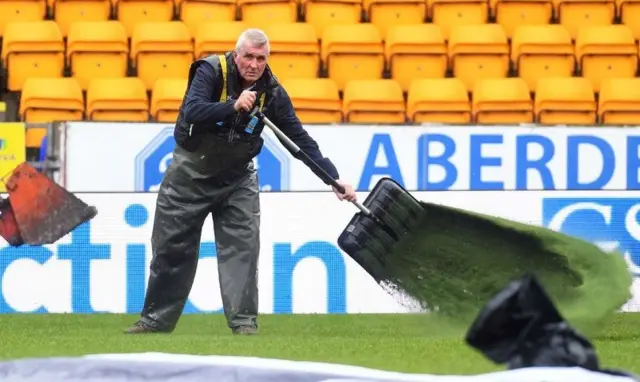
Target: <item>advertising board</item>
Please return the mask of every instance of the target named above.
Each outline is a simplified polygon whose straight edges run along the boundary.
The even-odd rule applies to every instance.
[[[3,178],[10,174],[18,165],[26,159],[26,131],[24,123],[0,123],[0,178]],[[0,192],[6,192],[6,187],[4,182],[0,181]]]
[[[306,126],[307,131],[318,143],[322,152],[334,162],[343,179],[361,191],[370,191],[380,177],[391,177],[410,190],[640,190],[640,128],[508,126],[504,127],[482,126],[372,126],[332,125],[328,126]],[[173,125],[157,124],[68,122],[63,162],[62,184],[72,192],[125,192],[157,190],[174,148]],[[270,130],[264,131],[265,146],[256,159],[262,191],[326,191],[327,187],[301,162],[293,158]]]
[[[81,226],[52,246],[8,248],[5,243],[0,243],[0,313],[21,312],[110,313],[138,313],[142,307],[151,256],[150,241],[156,198],[154,193],[85,193],[76,195],[86,202],[97,207],[100,213],[94,220]],[[261,196],[262,212],[261,255],[259,265],[260,312],[265,313],[381,313],[406,312],[407,308],[399,302],[402,297],[391,295],[371,279],[367,273],[337,247],[336,239],[357,209],[351,205],[337,200],[332,192],[318,193],[266,193]],[[487,191],[483,192],[414,192],[418,199],[548,227],[582,237],[610,250],[617,249],[623,253],[631,271],[640,277],[640,192],[584,192]],[[199,265],[195,281],[185,313],[206,312],[220,312],[221,308],[212,221],[208,218],[204,226]],[[623,309],[640,312],[640,278],[635,278],[633,298]]]

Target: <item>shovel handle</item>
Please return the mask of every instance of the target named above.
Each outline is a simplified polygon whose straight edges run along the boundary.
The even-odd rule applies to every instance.
[[[345,193],[344,187],[340,185],[320,166],[302,150],[285,134],[276,126],[261,112],[257,108],[250,114],[254,117],[262,120],[264,124],[272,130],[276,135],[296,156],[300,157],[303,162],[314,169],[316,174],[326,183],[329,183],[341,193]],[[351,202],[367,216],[373,216],[369,209],[356,200]]]

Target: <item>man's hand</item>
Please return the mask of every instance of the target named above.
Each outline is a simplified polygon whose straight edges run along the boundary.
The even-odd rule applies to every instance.
[[[335,187],[332,187],[332,188],[334,192],[337,196],[339,200],[356,201],[357,199],[356,194],[352,186],[343,182],[339,180],[335,181],[345,189],[345,193],[343,194],[338,191]]]
[[[234,108],[237,112],[243,110],[247,112],[251,111],[257,96],[257,92],[248,90],[244,90],[234,104]]]

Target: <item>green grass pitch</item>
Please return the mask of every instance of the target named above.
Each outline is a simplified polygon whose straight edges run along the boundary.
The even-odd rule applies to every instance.
[[[473,374],[499,370],[503,370],[505,366],[496,366],[464,343],[465,329],[449,326],[429,315],[406,314],[346,315],[263,315],[259,317],[260,333],[254,337],[233,336],[227,328],[222,315],[184,315],[174,334],[126,335],[122,331],[135,321],[136,316],[104,314],[82,315],[41,315],[17,314],[13,315],[0,315],[0,358],[4,360],[29,357],[71,356],[96,353],[163,352],[209,355],[233,355],[327,362],[356,365],[386,370],[433,374]],[[619,313],[593,340],[602,366],[640,373],[640,313]]]

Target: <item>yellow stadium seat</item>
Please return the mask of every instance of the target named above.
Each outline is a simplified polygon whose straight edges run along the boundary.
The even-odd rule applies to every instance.
[[[288,23],[286,24],[275,24],[269,25],[264,28],[265,33],[269,36],[271,53],[268,60],[270,68],[277,78],[281,80],[288,78],[317,78],[320,66],[320,50],[317,36],[314,29],[311,25],[304,23]]]
[[[601,124],[608,125],[640,125],[640,78],[608,78],[602,80],[598,103],[598,119]]]
[[[327,124],[334,123],[339,123],[343,121],[342,108],[342,104],[339,95],[338,89],[334,81],[326,78],[317,78],[313,79],[285,79],[281,83],[288,94],[296,111],[296,113],[302,124],[315,123]]]
[[[369,23],[360,24],[340,25],[334,25],[326,28],[321,43],[321,58],[328,77],[335,81],[340,91],[344,89],[347,80],[381,79],[385,65],[384,48],[379,32],[375,26]]]
[[[64,37],[67,37],[70,25],[75,22],[82,21],[105,21],[109,19],[111,14],[111,0],[49,0],[54,14],[54,19],[58,25]]]
[[[448,53],[453,74],[462,80],[469,92],[473,89],[475,81],[480,78],[499,78],[507,76],[509,69],[509,47],[506,36],[501,26],[496,24],[484,24],[480,25],[463,25],[453,28],[448,43]]]
[[[407,98],[407,116],[409,120],[414,123],[436,123],[459,124],[467,124],[471,122],[471,107],[467,90],[463,82],[457,78],[440,78],[438,79],[420,79],[412,82]]]
[[[39,149],[42,145],[42,140],[47,134],[47,128],[37,125],[33,126],[26,126],[25,135],[25,147],[28,149]]]
[[[397,25],[418,24],[423,23],[426,19],[426,4],[425,0],[363,0],[362,4],[368,21],[377,27],[383,40],[385,40],[389,28]]]
[[[10,23],[6,25],[4,37],[2,43],[2,60],[7,79],[7,86],[10,91],[20,91],[26,77],[43,77],[52,78],[64,76],[64,54],[65,48],[63,39],[60,29],[54,21],[47,20],[43,21]]]
[[[489,0],[427,0],[428,12],[431,17],[433,23],[441,27],[444,36],[448,41],[452,28],[461,25],[473,25],[482,24],[488,22],[489,8]]]
[[[393,79],[399,82],[403,91],[408,91],[412,80],[423,78],[440,78],[446,75],[448,62],[447,49],[444,38],[439,27],[435,25],[423,23],[414,25],[403,25],[390,28],[385,43],[385,58]]]
[[[490,6],[491,12],[495,17],[496,22],[502,26],[506,34],[509,39],[513,37],[514,32],[517,27],[527,25],[543,25],[551,23],[553,15],[553,0],[490,0]]]
[[[45,19],[47,12],[47,4],[46,0],[0,0],[0,37],[4,36],[4,31],[7,23],[12,22],[39,21]]]
[[[137,24],[148,22],[165,22],[173,20],[174,8],[174,4],[173,0],[117,0],[117,20],[123,23],[128,37],[132,37]]]
[[[127,76],[128,52],[128,42],[124,28],[118,21],[89,21],[87,22],[77,22],[71,25],[67,41],[67,49],[66,53],[67,63],[71,71],[71,75],[77,79],[82,89],[86,91],[90,78],[104,78],[123,77]]]
[[[601,81],[605,78],[634,78],[638,68],[638,47],[630,29],[623,25],[602,26],[582,27],[578,33],[575,45],[576,59],[580,66],[582,76],[589,79],[592,83],[595,93],[599,92]]]
[[[144,23],[136,25],[131,41],[130,56],[137,70],[137,75],[143,82],[148,90],[151,90],[157,78],[187,78],[190,65],[193,61],[193,45],[187,28],[182,22],[176,21],[169,22]]]
[[[227,52],[235,48],[235,45],[239,36],[247,27],[246,23],[235,21],[230,22],[208,22],[200,25],[194,39],[194,52],[195,58],[202,58],[212,54],[218,54]]]
[[[19,108],[20,117],[23,122],[32,123],[47,123],[56,121],[77,120],[83,120],[84,105],[82,92],[77,80],[70,78],[41,78],[31,77],[26,79],[22,90]]]
[[[233,22],[235,19],[237,9],[236,0],[179,0],[179,10],[180,20],[183,21],[188,28],[191,36],[196,36],[199,26],[204,23]]]
[[[572,76],[575,66],[574,46],[567,30],[562,25],[527,25],[516,28],[511,43],[511,59],[519,77],[525,80],[530,90],[535,89],[537,80],[542,77],[568,77]]]
[[[90,82],[86,95],[86,113],[87,119],[94,121],[144,122],[148,121],[149,117],[148,110],[148,98],[145,85],[139,78],[131,77],[126,78],[108,79],[103,78],[99,79],[95,79]]]
[[[555,14],[559,24],[563,25],[567,28],[572,39],[576,38],[580,28],[585,26],[608,25],[613,23],[616,12],[615,4],[615,0],[553,0],[554,4]]]
[[[188,79],[169,79],[161,78],[156,81],[152,91],[150,110],[151,117],[158,122],[175,122],[187,88]]]
[[[355,24],[360,23],[362,7],[362,0],[300,0],[302,14],[306,22],[313,26],[317,36],[322,36],[327,26],[343,24]]]
[[[242,21],[248,24],[248,27],[264,29],[268,24],[289,23],[297,22],[297,9],[298,5],[297,0],[237,0],[237,4],[239,8]]]
[[[525,81],[520,78],[503,78],[499,79],[481,79],[476,82],[473,90],[472,101],[472,111],[474,121],[479,124],[510,124],[533,123],[533,105],[529,89]]]
[[[534,111],[538,123],[549,125],[557,124],[576,125],[592,125],[596,123],[596,104],[592,84],[588,79],[580,77],[545,77],[538,80],[535,93],[534,107]]]
[[[616,0],[616,4],[617,14],[620,19],[621,23],[625,25],[631,29],[635,39],[640,39],[640,0]]]
[[[343,99],[343,112],[346,123],[397,124],[403,124],[406,120],[405,104],[401,87],[396,81],[389,79],[378,79],[376,80],[352,80],[347,82],[344,90]]]

